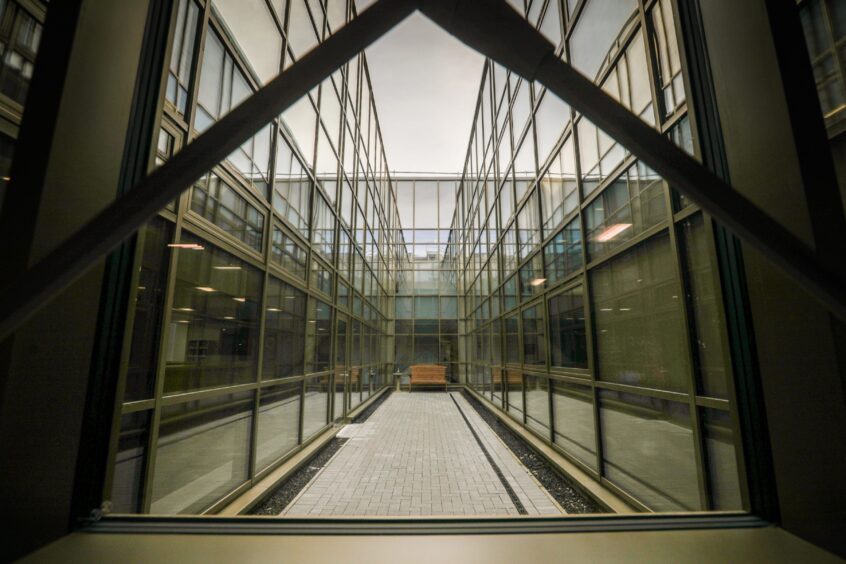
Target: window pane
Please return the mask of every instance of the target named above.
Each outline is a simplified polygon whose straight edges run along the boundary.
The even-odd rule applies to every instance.
[[[727,411],[705,408],[701,408],[702,424],[707,461],[708,472],[713,509],[722,510],[736,510],[742,508],[742,502],[735,446],[735,439],[730,415]]]
[[[563,279],[580,268],[582,264],[582,244],[578,217],[572,221],[544,247],[544,258],[546,266],[547,285],[551,285],[558,281]]]
[[[171,322],[167,330],[164,392],[168,394],[255,381],[259,326],[258,309],[262,276],[259,270],[198,238],[184,232],[180,244]]]
[[[684,338],[685,332],[682,320],[681,301],[668,234],[663,233],[590,272],[591,292],[593,301],[595,345],[598,352],[598,379],[638,386],[684,392],[688,391],[688,358]]]
[[[122,415],[120,422],[120,431],[118,440],[117,453],[114,461],[111,496],[112,511],[119,513],[138,513],[142,511],[141,501],[143,490],[143,479],[147,454],[147,444],[152,411],[140,411]]]
[[[276,226],[273,227],[273,237],[271,253],[271,258],[274,263],[280,266],[288,273],[304,281],[306,273],[306,251],[304,247],[297,243],[295,239]]]
[[[300,375],[304,373],[305,320],[306,294],[294,287],[271,276],[268,280],[266,300],[266,310],[262,378],[266,380],[282,377]]]
[[[273,22],[272,16],[264,0],[213,0],[213,4],[234,36],[234,39],[239,46],[261,82],[266,83],[279,73],[282,50],[282,38],[277,28]]]
[[[527,374],[525,377],[525,396],[526,418],[528,427],[539,433],[545,437],[549,436],[549,412],[548,379]]]
[[[198,514],[248,480],[250,439],[254,404],[254,392],[243,392],[236,394],[229,394],[163,407],[162,411],[152,489],[151,514]]]
[[[596,470],[596,436],[594,422],[592,393],[590,387],[557,381],[552,381],[553,418],[554,424],[554,442],[564,450],[592,468]]]
[[[329,398],[328,375],[310,377],[305,379],[305,384],[303,426],[303,441],[307,440],[328,423],[328,402]]]
[[[692,511],[701,509],[689,405],[661,399],[600,389],[600,417],[602,429],[603,469],[608,479],[630,493],[653,511]]]
[[[711,236],[707,231],[701,213],[685,220],[681,225],[683,235],[688,281],[690,288],[688,299],[691,304],[695,330],[694,343],[698,353],[694,356],[699,379],[699,393],[714,397],[727,398],[728,381],[726,371],[726,361],[723,346],[723,329],[721,325],[720,306],[717,300],[716,289],[717,280],[711,262],[712,256],[709,251],[707,238]]]
[[[578,199],[575,164],[575,159],[572,136],[570,136],[552,162],[549,168],[542,177],[539,186],[542,202],[544,236],[553,232],[562,224],[566,217],[578,207]]]
[[[582,286],[578,286],[552,297],[548,301],[551,357],[551,365],[559,367],[587,368],[587,357],[584,314],[583,291]]]
[[[595,78],[610,48],[628,19],[635,14],[637,7],[637,0],[617,0],[615,1],[595,1],[587,2],[585,7],[582,11],[570,39],[570,55],[573,66],[591,79]]]
[[[262,239],[265,216],[258,209],[215,174],[209,174],[199,180],[193,187],[191,197],[191,211],[209,220],[230,235],[242,241],[259,252],[262,248]]]
[[[534,306],[524,310],[522,314],[523,326],[523,339],[524,365],[546,365],[546,345],[545,326],[542,306]]]
[[[258,423],[256,462],[256,469],[261,470],[294,448],[298,443],[300,403],[301,399],[302,382],[292,382],[284,384],[263,388],[261,394]]]

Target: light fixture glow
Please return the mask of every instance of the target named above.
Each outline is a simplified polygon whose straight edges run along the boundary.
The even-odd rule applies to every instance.
[[[186,324],[191,322],[188,321],[186,320],[178,320],[175,322],[180,323]]]
[[[214,292],[215,290],[214,288],[210,287],[205,287],[197,286],[196,289],[205,292]]]
[[[232,299],[234,300],[234,301],[243,303],[247,300],[246,299],[245,297],[237,297]]]
[[[616,223],[618,224],[613,224],[608,227],[599,234],[596,239],[599,242],[606,242],[614,238],[632,226],[632,224],[628,223]]]
[[[243,269],[239,266],[214,266],[213,269],[218,270],[240,270]]]
[[[631,311],[631,308],[619,308],[619,311]]]
[[[537,278],[532,280],[529,284],[531,286],[536,287],[541,285],[548,279],[544,278]]]
[[[613,308],[600,308],[600,311],[613,311]]]
[[[168,247],[181,249],[192,250],[204,250],[204,247],[202,245],[194,243],[172,243],[167,245]]]
[[[181,307],[179,308],[174,308],[175,311],[190,312],[196,311],[192,308],[186,307]]]
[[[282,310],[278,308],[267,308],[267,311],[272,312],[281,312]]]
[[[232,316],[224,316],[223,319],[228,320],[233,320],[236,318]]]

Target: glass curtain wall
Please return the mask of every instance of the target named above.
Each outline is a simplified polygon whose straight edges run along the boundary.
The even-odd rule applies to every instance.
[[[48,4],[46,0],[16,0],[0,2],[0,209],[3,205],[14,153],[15,142],[17,138],[39,47]]]
[[[133,294],[127,328],[129,339],[122,370],[106,497],[112,501],[112,511],[171,514],[214,512],[386,384],[387,352],[395,280],[391,271],[399,220],[363,53],[339,70],[199,180],[138,233]],[[270,79],[346,23],[355,8],[344,0],[321,2],[247,0],[178,0],[174,2],[173,25],[159,134],[151,151],[153,167],[161,164]],[[0,92],[21,92],[23,81],[3,70]],[[3,18],[18,8],[6,2]],[[7,43],[4,62],[14,53]]]
[[[467,383],[601,482],[641,509],[659,511],[738,509],[746,506],[726,336],[710,218],[602,131],[538,84],[531,84],[489,61],[484,71],[453,225],[454,249],[459,265],[460,317],[466,320]],[[581,1],[533,0],[525,7],[528,20],[556,45],[561,56],[646,122],[694,155],[698,153],[687,107],[681,50],[673,0]]]
[[[418,364],[437,364],[445,367],[448,381],[458,382],[458,336],[459,332],[456,257],[448,252],[455,209],[457,179],[441,178],[408,178],[395,180],[401,230],[396,233],[397,246],[395,316],[395,370],[407,375],[411,366]]]

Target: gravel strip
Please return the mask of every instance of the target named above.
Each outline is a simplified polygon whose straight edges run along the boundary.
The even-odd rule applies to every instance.
[[[348,439],[335,437],[313,457],[290,477],[277,487],[277,489],[264,500],[250,511],[249,515],[265,515],[278,516],[285,508],[305,487],[310,481],[327,463]]]
[[[519,460],[527,468],[568,514],[608,513],[595,502],[582,494],[570,484],[568,480],[549,464],[544,458],[540,456],[491,412],[481,405],[475,397],[466,391],[462,391],[465,398],[481,417],[497,434]]]

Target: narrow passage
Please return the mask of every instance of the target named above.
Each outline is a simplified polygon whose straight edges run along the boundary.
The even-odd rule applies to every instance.
[[[563,513],[559,506],[520,463],[459,393],[393,393],[365,423],[348,425],[338,435],[348,439],[328,464],[281,514],[291,516],[342,515],[371,516],[452,515],[473,516],[559,515]]]

